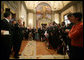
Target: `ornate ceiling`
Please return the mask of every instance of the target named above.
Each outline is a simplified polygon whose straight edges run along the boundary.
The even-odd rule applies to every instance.
[[[51,7],[53,11],[56,10],[54,11],[62,9],[64,6],[71,2],[72,1],[24,1],[28,10],[29,9],[35,10],[35,9],[39,3],[43,2],[48,3]]]

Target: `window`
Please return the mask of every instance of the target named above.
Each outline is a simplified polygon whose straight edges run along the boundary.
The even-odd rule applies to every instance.
[[[68,20],[67,15],[64,16],[65,25],[68,26],[66,25],[72,23]]]

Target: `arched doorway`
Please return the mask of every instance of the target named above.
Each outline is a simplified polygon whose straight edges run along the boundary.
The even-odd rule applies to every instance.
[[[44,2],[42,2],[38,4],[36,8],[36,28],[46,26],[48,26],[51,21],[51,19],[52,15],[51,17],[52,12],[51,8],[49,4]]]

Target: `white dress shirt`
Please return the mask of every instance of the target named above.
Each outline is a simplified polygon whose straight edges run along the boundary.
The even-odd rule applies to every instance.
[[[9,22],[9,21],[6,17],[5,19]]]

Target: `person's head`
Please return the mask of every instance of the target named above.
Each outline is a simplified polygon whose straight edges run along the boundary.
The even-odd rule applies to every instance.
[[[80,22],[82,18],[82,14],[79,12],[74,13],[70,14],[67,16],[71,23],[72,22],[73,23]]]
[[[49,25],[50,27],[52,23],[49,23]]]
[[[58,28],[60,28],[62,26],[59,24],[57,24]]]
[[[22,20],[20,19],[19,18],[18,23],[22,23]]]
[[[70,21],[71,23],[73,19],[72,18],[73,14],[71,13],[70,12],[67,16]]]
[[[67,24],[67,28],[69,25],[71,24]]]
[[[52,23],[54,26],[56,24],[54,20]]]
[[[15,20],[11,23],[16,24],[17,22]]]
[[[66,25],[65,24],[65,22],[62,22],[62,26]]]
[[[4,17],[8,19],[9,21],[11,18],[11,13],[9,12],[5,12],[4,15]]]
[[[78,13],[73,13],[73,15],[77,21],[81,21],[82,17],[82,13],[80,12],[76,12]]]

